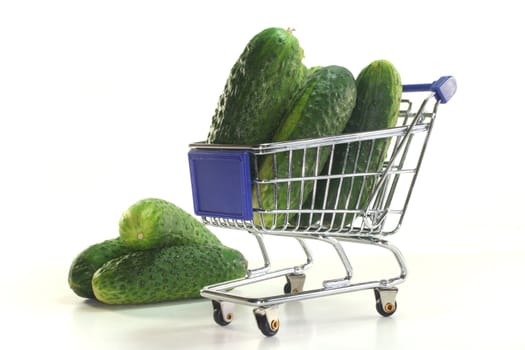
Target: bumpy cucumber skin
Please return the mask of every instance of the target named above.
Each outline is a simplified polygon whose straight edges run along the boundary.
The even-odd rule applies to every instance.
[[[73,261],[70,267],[68,275],[68,284],[75,294],[81,297],[88,298],[94,298],[91,281],[94,274],[103,264],[110,260],[126,254],[132,251],[119,237],[94,244],[82,251]]]
[[[144,249],[148,249],[171,245],[206,244],[221,244],[220,240],[202,223],[185,211],[174,204],[165,200],[157,198],[147,198],[138,201],[129,207],[122,215],[119,222],[119,235],[125,245],[136,250]]]
[[[386,60],[376,60],[371,63],[360,72],[356,80],[357,86],[357,100],[356,105],[348,123],[343,133],[352,133],[376,130],[394,127],[397,121],[402,92],[401,76],[392,63]],[[360,146],[356,143],[349,146],[347,158],[345,157],[347,145],[340,145],[336,147],[331,171],[327,167],[323,170],[323,174],[329,173],[334,174],[372,172],[381,170],[386,156],[389,143],[388,140],[380,139],[374,143],[370,141],[362,142]],[[373,178],[369,177],[364,181],[362,177],[345,178],[340,185],[340,180],[330,181],[325,209],[354,209],[363,210],[368,202],[374,182]],[[337,215],[325,214],[322,221],[325,226],[339,227],[343,225],[349,225],[355,216],[351,214],[335,214]],[[323,194],[315,198],[316,209],[322,209],[325,196],[326,181],[320,181],[317,193]],[[314,222],[319,219],[319,214],[313,218]],[[367,168],[368,157],[371,151],[370,161]],[[337,194],[340,187],[340,194],[338,198]]]
[[[215,245],[189,245],[187,246],[173,246],[133,252],[110,261],[103,265],[94,275],[92,281],[93,290],[97,300],[107,304],[144,304],[171,301],[199,297],[199,292],[204,286],[242,277],[246,275],[247,261],[239,251],[228,247]]]
[[[290,96],[303,82],[307,69],[302,62],[304,54],[297,39],[292,35],[291,31],[279,28],[267,28],[252,38],[232,68],[226,84],[215,111],[207,139],[207,143],[224,144],[256,144],[270,142],[274,133],[282,118],[284,111],[288,105]]]
[[[340,66],[333,65],[325,67],[318,67],[312,70],[303,87],[296,92],[290,110],[275,134],[273,140],[275,142],[337,135],[341,133],[348,121],[356,103],[356,83],[352,74],[348,69]],[[276,190],[273,184],[267,185],[262,184],[253,188],[253,208],[273,209],[298,208],[313,188],[313,181],[308,181],[303,186],[298,182],[292,183],[289,192],[287,183],[279,184]],[[317,150],[308,150],[305,157],[302,151],[292,151],[291,177],[314,176],[319,174],[328,158],[330,149],[325,147],[317,154]],[[255,214],[254,221],[257,225],[263,225],[267,228],[277,228],[288,222],[291,218],[284,214],[273,215],[269,214]],[[276,173],[278,178],[284,178],[289,177],[289,153],[278,153],[276,157]],[[258,179],[270,179],[274,177],[273,154],[264,157],[259,168]],[[277,208],[275,204],[274,191],[277,191]],[[317,168],[315,161],[319,156]],[[303,196],[299,195],[302,189]],[[305,159],[303,168],[303,158]]]

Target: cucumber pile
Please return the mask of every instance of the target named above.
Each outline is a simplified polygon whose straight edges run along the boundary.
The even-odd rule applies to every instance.
[[[223,245],[217,237],[195,218],[172,203],[158,198],[147,198],[134,203],[123,214],[119,222],[119,236],[93,245],[81,252],[73,261],[69,269],[68,282],[71,289],[79,296],[86,298],[93,298],[107,304],[140,304],[170,301],[199,297],[199,291],[204,286],[245,276],[247,268],[247,261],[239,251]]]
[[[301,62],[304,52],[290,30],[279,28],[267,28],[258,34],[249,42],[233,67],[212,119],[207,142],[217,144],[241,144],[250,145],[273,142],[313,138],[389,128],[395,126],[401,100],[402,86],[399,73],[391,62],[383,59],[373,61],[361,71],[355,81],[352,72],[343,66],[305,67]],[[270,180],[274,178],[305,177],[375,171],[380,170],[385,159],[388,143],[383,140],[352,145],[347,152],[346,145],[337,146],[330,163],[328,149],[305,151],[294,151],[289,154],[268,155],[258,163],[258,180]],[[296,182],[291,185],[260,184],[253,188],[253,208],[269,210],[304,207],[314,209],[363,209],[367,202],[373,184],[370,180],[358,177],[332,181],[327,189],[327,181],[318,181],[314,189],[314,181],[307,181],[303,185]],[[277,228],[295,220],[306,226],[318,221],[325,225],[348,225],[352,220],[352,215],[309,215],[299,219],[282,215],[261,214],[254,217],[255,224],[268,228]]]

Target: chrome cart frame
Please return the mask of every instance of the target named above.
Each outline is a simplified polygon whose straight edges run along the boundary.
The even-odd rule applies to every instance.
[[[256,145],[223,145],[196,143],[190,145],[189,159],[195,212],[207,225],[248,231],[256,238],[264,261],[263,266],[249,270],[244,278],[204,287],[201,291],[201,295],[212,300],[214,320],[220,325],[227,325],[233,320],[233,304],[241,304],[253,307],[257,324],[263,335],[272,336],[279,330],[278,306],[283,303],[373,288],[379,315],[390,316],[397,310],[397,286],[407,278],[407,267],[401,251],[384,238],[399,230],[405,214],[421,164],[439,105],[448,101],[456,92],[456,80],[450,76],[444,76],[430,84],[405,85],[397,124],[394,128],[327,137]],[[390,278],[357,283],[352,283],[353,267],[342,245],[346,242],[371,245],[385,249],[395,256],[400,273]],[[305,272],[313,263],[312,255],[306,242],[309,238],[328,243],[333,247],[346,273],[342,278],[325,280],[320,288],[304,290]],[[296,238],[305,254],[307,260],[301,265],[273,270],[264,241],[265,235]],[[235,288],[279,277],[286,277],[283,293],[264,297],[245,297],[231,291]],[[382,146],[386,161],[376,169],[373,164],[374,154]],[[264,162],[272,162],[272,175],[263,177],[259,172]],[[337,152],[346,160],[342,170],[336,170],[333,164]]]

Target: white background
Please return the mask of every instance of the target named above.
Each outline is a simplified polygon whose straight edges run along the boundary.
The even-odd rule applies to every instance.
[[[269,26],[292,27],[304,50],[307,66],[336,64],[348,67],[355,75],[372,60],[385,57],[395,64],[406,83],[429,83],[443,75],[456,76],[459,91],[449,104],[442,105],[403,228],[393,239],[420,273],[420,281],[412,277],[403,301],[407,308],[397,316],[399,332],[387,325],[388,334],[418,334],[423,323],[408,295],[420,296],[440,284],[487,306],[518,295],[523,263],[524,244],[522,160],[524,118],[522,108],[524,69],[522,14],[513,1],[479,1],[473,6],[456,1],[311,1],[257,1],[2,1],[0,5],[0,232],[2,239],[0,258],[3,271],[2,301],[13,321],[7,331],[15,341],[43,343],[67,339],[66,345],[90,344],[104,328],[94,328],[89,320],[100,320],[111,328],[113,316],[125,321],[129,314],[150,345],[164,345],[147,328],[141,328],[140,320],[170,324],[168,310],[191,314],[209,306],[198,302],[137,309],[115,309],[111,316],[74,295],[67,287],[67,271],[73,258],[86,246],[118,235],[118,218],[129,205],[144,197],[161,197],[193,212],[187,162],[188,144],[206,138],[211,118],[230,69],[247,42],[261,30]],[[340,331],[326,325],[330,317],[306,320],[296,315],[296,321],[314,328],[308,332],[290,326],[288,335],[311,342],[313,337],[339,339],[349,327],[366,327],[366,336],[352,335],[361,348],[379,348],[380,335],[375,317],[362,319],[350,316],[348,320],[337,314]],[[195,325],[214,329],[198,337],[186,336],[187,346],[233,344],[240,338],[245,346],[261,339],[252,319],[245,315],[247,329],[232,337],[222,336],[205,314]],[[257,259],[259,251],[245,232],[215,231],[222,241],[243,251],[247,257]],[[496,344],[500,339],[509,348],[525,343],[510,331],[504,335],[484,331],[476,340],[466,336],[459,343]],[[509,317],[524,314],[518,298],[502,316],[479,311],[484,318],[515,324]],[[440,322],[481,322],[447,313],[464,302],[444,302]],[[270,240],[270,251],[277,260],[289,258],[287,244]],[[340,310],[326,300],[306,303],[305,308]],[[109,348],[125,347],[127,337],[109,340]],[[440,281],[420,268],[430,262]],[[447,337],[461,337],[462,333],[451,327]],[[438,323],[429,314],[423,317],[430,326]],[[422,346],[416,339],[398,344]],[[278,340],[259,344],[278,347]],[[513,283],[503,289],[507,276]],[[373,315],[365,306],[362,315]]]

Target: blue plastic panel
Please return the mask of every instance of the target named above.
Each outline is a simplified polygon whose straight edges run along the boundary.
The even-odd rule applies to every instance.
[[[188,153],[193,197],[194,209],[196,215],[236,219],[251,220],[253,216],[250,167],[250,155],[248,151],[226,150],[208,150],[194,149]]]

